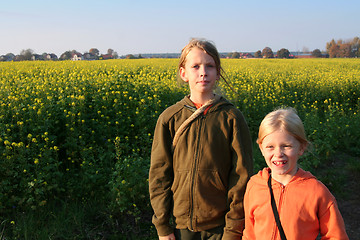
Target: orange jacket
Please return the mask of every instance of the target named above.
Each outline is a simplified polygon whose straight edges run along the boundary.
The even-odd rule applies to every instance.
[[[284,186],[278,182],[272,179],[272,186],[280,220],[286,236],[290,240],[315,240],[320,232],[321,239],[348,240],[343,219],[340,213],[335,199],[328,189],[309,172],[300,169],[288,184]],[[254,239],[275,240],[281,239],[277,227],[271,206],[270,195],[267,183],[269,176],[270,168],[265,168],[249,180],[244,198],[245,218],[245,227],[243,239],[256,240]]]

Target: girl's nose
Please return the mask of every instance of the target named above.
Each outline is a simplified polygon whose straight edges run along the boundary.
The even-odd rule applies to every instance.
[[[203,78],[203,76],[207,76],[207,72],[206,67],[201,67],[200,70],[200,74]]]
[[[275,156],[279,157],[283,155],[283,150],[280,148],[276,148],[275,151]]]

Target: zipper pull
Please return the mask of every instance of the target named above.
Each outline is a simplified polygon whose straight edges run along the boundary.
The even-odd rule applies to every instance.
[[[183,106],[189,109],[194,112],[198,109],[197,108],[189,105],[185,105]]]

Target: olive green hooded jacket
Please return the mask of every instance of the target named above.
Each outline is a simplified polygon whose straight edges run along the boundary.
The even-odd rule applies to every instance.
[[[197,109],[187,95],[184,99],[166,109],[159,117],[155,130],[152,148],[149,176],[149,187],[151,204],[154,210],[153,221],[159,236],[167,236],[173,232],[170,222],[171,216],[174,216],[176,228],[181,229],[189,229],[196,232],[211,229],[225,224],[223,239],[235,239],[240,237],[244,228],[244,221],[243,198],[246,186],[253,169],[252,144],[247,124],[241,112],[232,104],[222,97],[218,97],[205,114],[201,114],[188,124],[177,139],[176,145],[172,145],[175,134],[179,128]]]

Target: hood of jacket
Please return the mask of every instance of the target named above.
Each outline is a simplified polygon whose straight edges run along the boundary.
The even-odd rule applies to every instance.
[[[179,101],[174,105],[172,106],[175,108],[179,108],[179,110],[183,108],[186,108],[193,112],[195,112],[197,108],[196,107],[194,103],[190,100],[190,95],[186,96],[181,100]],[[209,107],[208,113],[216,111],[225,106],[234,106],[233,104],[223,97],[218,95],[216,95],[217,101],[216,100],[210,108]]]
[[[267,167],[262,170],[259,171],[258,174],[255,175],[251,177],[252,181],[255,183],[262,185],[267,186],[267,182],[269,178],[271,171],[271,169]],[[297,172],[293,177],[288,184],[298,183],[302,181],[305,181],[309,179],[316,179],[316,177],[309,172],[299,168]]]

